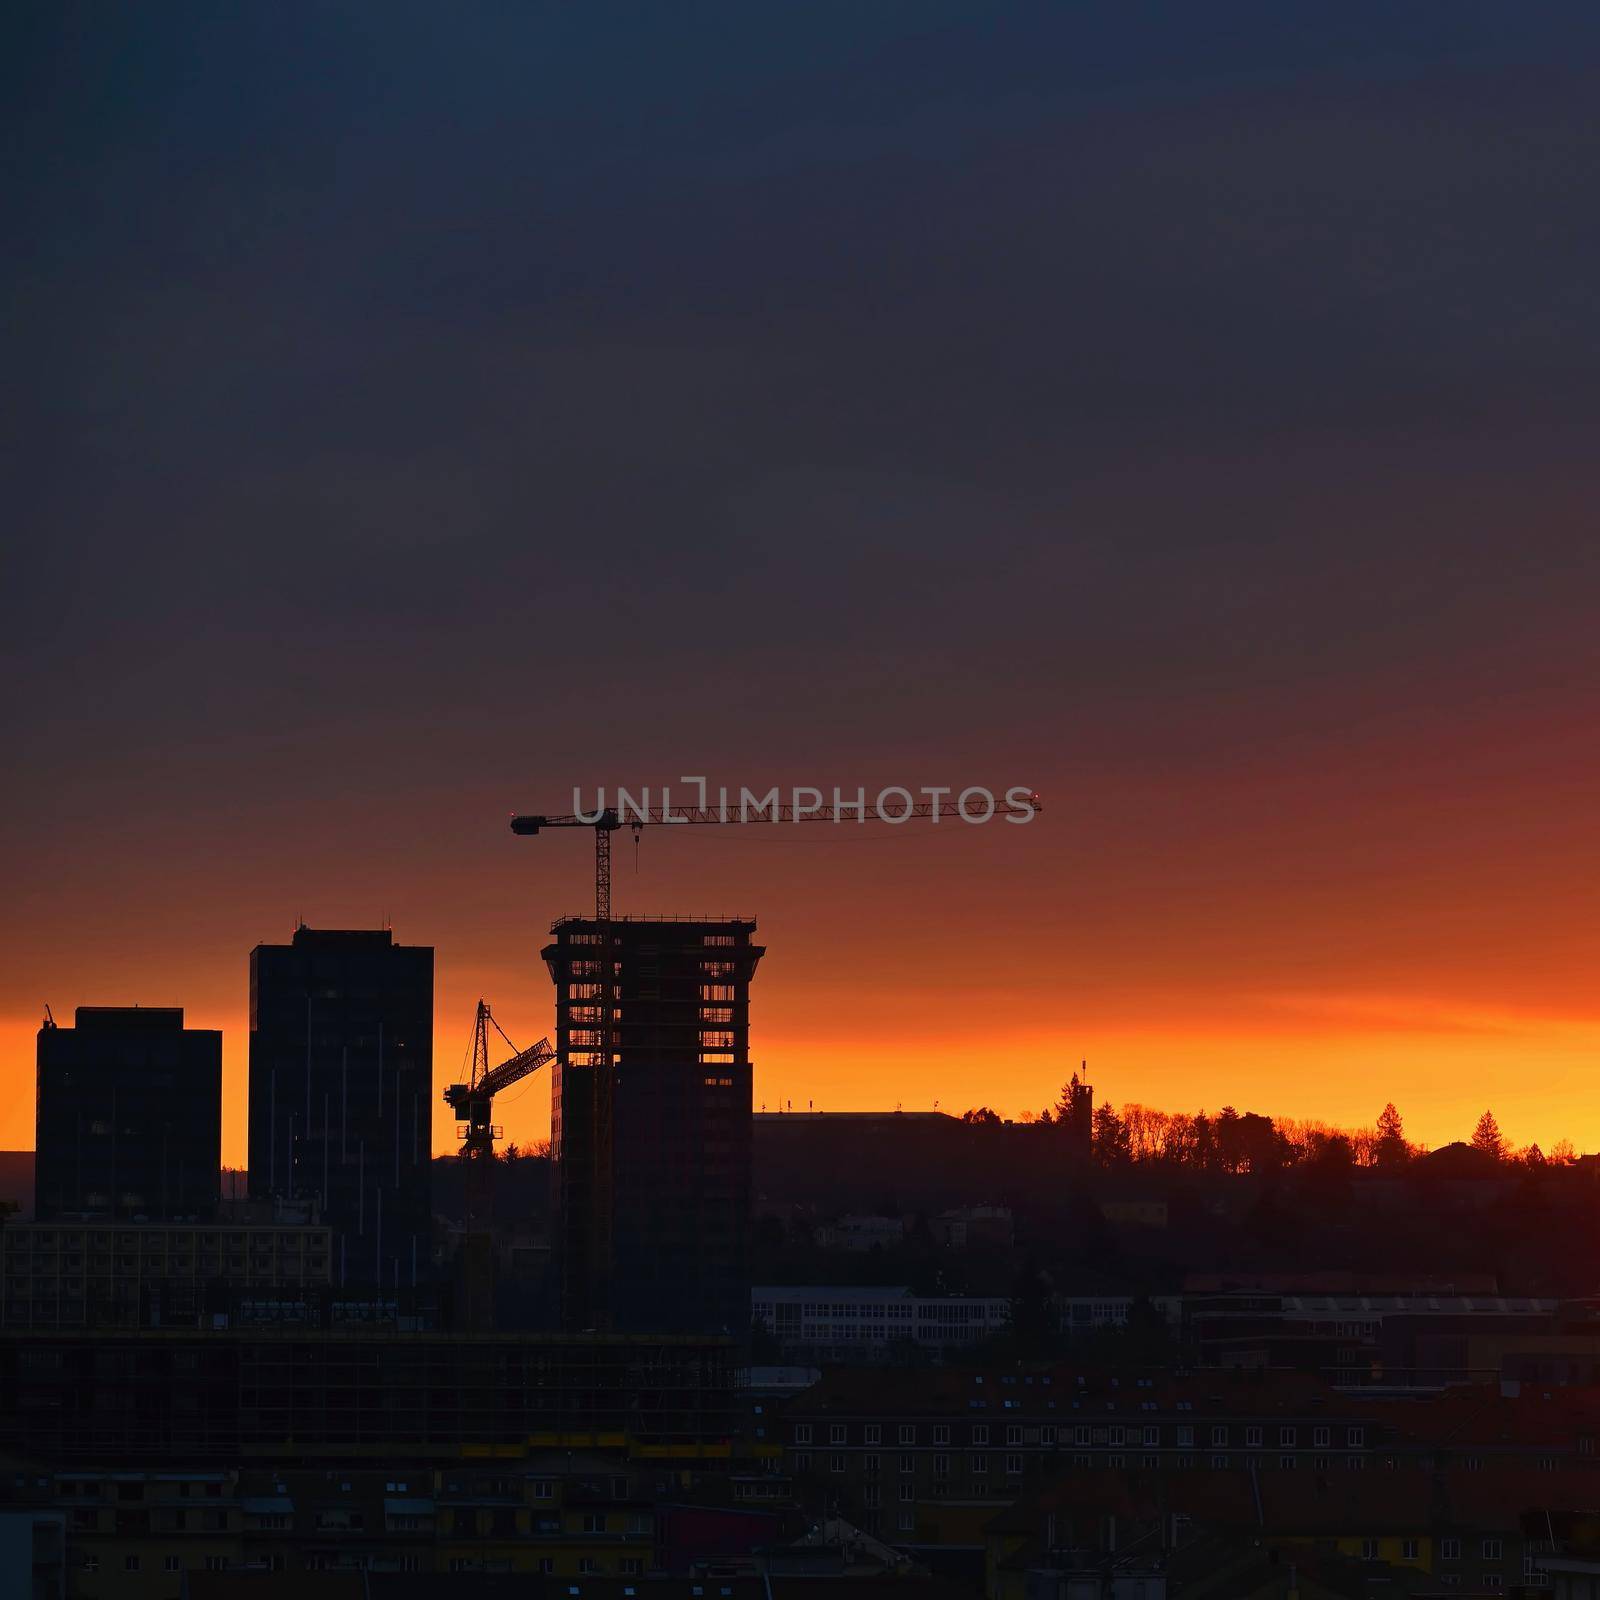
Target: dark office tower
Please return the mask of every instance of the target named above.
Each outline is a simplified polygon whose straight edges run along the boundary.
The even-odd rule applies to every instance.
[[[597,1074],[604,1070],[602,925],[591,920],[563,919],[543,953],[557,990],[557,1061],[553,1075],[552,1153],[565,1327],[572,1330],[746,1335],[750,1319],[748,1253],[751,1129],[751,1068],[748,1049],[748,991],[762,948],[751,943],[754,921],[611,921],[614,1061],[609,1096]]]
[[[252,1197],[316,1200],[332,1233],[334,1284],[410,1286],[427,1264],[431,1229],[430,1132],[432,1101],[433,949],[397,945],[389,931],[323,931],[301,926],[289,945],[259,945],[252,951],[249,1053],[249,1190]]]
[[[35,1211],[41,1221],[73,1214],[115,1218],[210,1219],[219,1201],[221,1125],[221,1032],[184,1028],[182,1009],[78,1007],[72,1029],[47,1022],[37,1036]]]

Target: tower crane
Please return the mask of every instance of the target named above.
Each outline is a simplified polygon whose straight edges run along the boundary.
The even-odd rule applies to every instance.
[[[748,825],[763,822],[835,822],[835,815],[829,811],[775,803],[752,815],[731,813],[726,807],[632,807],[625,818],[617,808],[603,808],[596,815],[568,814],[551,815],[515,814],[510,819],[511,832],[520,836],[531,836],[552,828],[592,828],[595,838],[595,919],[603,928],[611,919],[611,834],[624,827],[632,828],[636,836],[644,825]],[[937,820],[952,813],[950,805],[932,801],[914,803],[893,818],[895,824],[911,820]],[[1032,794],[1028,803],[1035,812],[1042,809],[1038,794]]]
[[[547,1037],[528,1049],[519,1052],[494,1017],[488,1004],[480,998],[475,1015],[471,1065],[468,1081],[447,1086],[442,1095],[458,1118],[458,1134],[462,1139],[461,1158],[465,1167],[466,1234],[463,1244],[467,1326],[475,1330],[486,1330],[492,1321],[492,1229],[494,1144],[501,1131],[492,1121],[493,1097],[553,1060],[556,1054]],[[496,1066],[491,1066],[488,1029],[492,1026],[514,1055]]]
[[[615,941],[611,929],[611,835],[624,826],[632,828],[636,837],[645,825],[720,825],[759,822],[836,822],[836,813],[774,802],[750,816],[742,807],[735,816],[725,806],[629,807],[625,818],[618,807],[602,808],[595,814],[513,814],[510,823],[512,833],[531,837],[548,829],[590,828],[595,838],[595,919],[599,945],[597,953],[603,976],[598,995],[598,1055],[590,1054],[590,1114],[592,1121],[594,1162],[589,1216],[588,1271],[602,1275],[611,1255],[614,1198],[612,1169],[614,1079],[617,1039],[615,1018],[617,997]],[[951,809],[936,801],[914,802],[893,819],[896,823],[917,819],[937,821]],[[602,1286],[598,1281],[590,1285],[590,1303],[597,1303]],[[1035,793],[1028,798],[1033,810],[1042,809]]]
[[[480,998],[475,1017],[472,1062],[468,1081],[447,1086],[442,1096],[456,1114],[463,1158],[479,1162],[493,1158],[493,1144],[502,1131],[492,1123],[492,1097],[553,1060],[556,1053],[546,1037],[527,1050],[519,1051],[495,1019],[488,1004]],[[489,1064],[488,1029],[491,1025],[514,1053],[511,1058],[492,1068]]]

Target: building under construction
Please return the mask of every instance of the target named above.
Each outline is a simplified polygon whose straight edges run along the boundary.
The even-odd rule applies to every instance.
[[[730,1334],[742,1338],[749,1328],[748,1220],[751,1177],[751,1067],[748,1045],[748,987],[764,950],[752,942],[755,920],[565,919],[556,922],[543,955],[556,988],[557,1034],[552,1090],[552,1156],[563,1326],[570,1331]]]

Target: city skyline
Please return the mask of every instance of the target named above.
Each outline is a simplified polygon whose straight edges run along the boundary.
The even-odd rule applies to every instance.
[[[202,6],[79,20],[41,10],[20,19],[7,63],[18,247],[6,253],[9,523],[0,607],[10,764],[0,842],[9,913],[0,951],[0,1146],[28,1142],[35,1031],[45,1006],[171,1004],[224,1035],[226,1154],[243,1152],[244,953],[294,926],[379,927],[438,947],[437,1074],[455,1071],[481,994],[522,1044],[549,1028],[536,952],[550,923],[590,904],[579,841],[517,845],[503,819],[605,783],[1031,783],[1049,807],[1036,825],[844,842],[699,837],[618,841],[618,909],[757,914],[773,952],[753,1014],[756,1104],[1037,1107],[1083,1057],[1110,1098],[1368,1122],[1392,1098],[1417,1136],[1442,1144],[1493,1105],[1509,1138],[1600,1145],[1595,900],[1594,423],[1597,415],[1595,14],[1357,5],[1305,16],[1246,5],[1233,27],[1201,13],[898,7],[782,18],[730,8],[714,27],[652,17],[506,15],[449,30],[402,6],[376,27],[351,8],[219,16]],[[504,1110],[508,1132],[539,1137],[548,1090],[535,1082]],[[873,1004],[844,1011],[841,962],[874,972]]]
[[[1267,1077],[1250,1093],[1223,1093],[1227,1083],[1250,1083],[1248,1072],[1191,1079],[1183,1069],[1201,1059],[1201,1043],[1191,1040],[1185,1050],[1181,1019],[1175,1026],[1175,1072],[1150,1074],[1146,1081],[1171,1085],[1167,1092],[1146,1092],[1131,1070],[1126,1074],[1108,1057],[1042,1054],[1017,1077],[1008,1078],[992,1070],[954,1071],[947,1077],[903,1080],[922,1093],[882,1097],[869,1082],[851,1087],[850,1068],[859,1057],[847,1057],[810,1076],[799,1066],[786,1093],[774,1071],[763,1072],[758,1062],[767,1052],[756,1002],[754,1110],[763,1111],[940,1110],[954,1116],[981,1106],[1021,1120],[1054,1103],[1066,1079],[1084,1067],[1102,1103],[1120,1105],[1131,1102],[1170,1112],[1219,1111],[1225,1104],[1278,1119],[1317,1122],[1350,1129],[1373,1127],[1385,1101],[1400,1101],[1410,1138],[1429,1147],[1467,1140],[1485,1108],[1494,1111],[1509,1146],[1538,1144],[1546,1150],[1563,1138],[1572,1141],[1580,1152],[1590,1147],[1564,1123],[1539,1124],[1537,1107],[1527,1118],[1517,1115],[1518,1097],[1487,1076],[1456,1087],[1447,1109],[1430,1106],[1427,1097],[1384,1092],[1376,1106],[1350,1097],[1366,1088],[1331,1094],[1325,1083],[1313,1083],[1298,1091]],[[248,1003],[235,1023],[194,1020],[232,1014],[183,1007],[193,1026],[220,1028],[223,1042],[223,1164],[229,1168],[244,1169],[248,1114]],[[549,1074],[537,1074],[496,1102],[495,1121],[504,1127],[504,1143],[525,1147],[549,1137]],[[439,1016],[436,1004],[433,1050],[437,1086],[465,1078],[472,1018],[462,1030],[449,1028],[455,1018]],[[516,1025],[519,1046],[553,1030],[547,987],[533,999],[544,1001],[548,1014],[523,1021],[494,996],[488,996]],[[436,1104],[432,1114],[432,1155],[458,1154],[455,1115]],[[902,1024],[887,1036],[903,1045],[908,1075],[917,1072],[919,1045],[932,1051],[932,1045]],[[14,1103],[11,1120],[29,1136],[0,1141],[0,1148],[32,1148],[32,1098],[25,1105],[26,1127]],[[1277,1048],[1307,1059],[1307,1038],[1286,1027]],[[1340,1048],[1340,1040],[1320,1029],[1310,1053],[1326,1061]],[[155,1010],[168,1001],[127,999],[75,1001],[73,1005],[133,1005]],[[1192,1083],[1219,1086],[1209,1098],[1184,1097]],[[450,955],[439,950],[440,991],[449,983]],[[1404,1026],[1404,1017],[1392,1009],[1384,1020],[1390,1029]],[[617,916],[672,914],[632,909],[622,904]],[[653,835],[658,848],[671,849],[681,835],[663,841],[658,828]],[[587,863],[587,844],[575,841],[568,848]],[[28,1073],[32,1077],[34,1034],[28,1034]],[[956,1093],[929,1092],[953,1082]],[[384,923],[404,943],[406,931]],[[815,1092],[818,1083],[833,1087],[833,1094]],[[295,927],[333,927],[297,920]],[[1494,1038],[1494,1028],[1483,1025],[1485,1038]],[[765,1000],[770,979],[764,981],[760,1000]],[[1437,1016],[1429,1021],[1452,1033]],[[696,912],[691,917],[735,914]],[[65,1006],[53,1006],[59,1014],[71,1014]],[[1016,1085],[1009,1095],[997,1086]],[[805,995],[794,997],[803,1011]],[[535,975],[549,983],[541,967]]]

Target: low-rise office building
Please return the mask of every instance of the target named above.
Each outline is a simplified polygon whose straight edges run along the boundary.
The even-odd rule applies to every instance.
[[[915,1347],[933,1353],[977,1344],[1003,1331],[1010,1324],[1011,1302],[1005,1297],[916,1296],[906,1287],[760,1286],[752,1291],[753,1321],[775,1339],[784,1361],[807,1363],[874,1363],[887,1361],[896,1348]]]
[[[329,1283],[331,1240],[328,1228],[312,1225],[52,1221],[8,1225],[0,1229],[0,1328],[131,1328],[198,1324],[207,1317],[227,1313],[228,1301],[214,1293],[222,1288],[252,1297],[274,1297]]]

